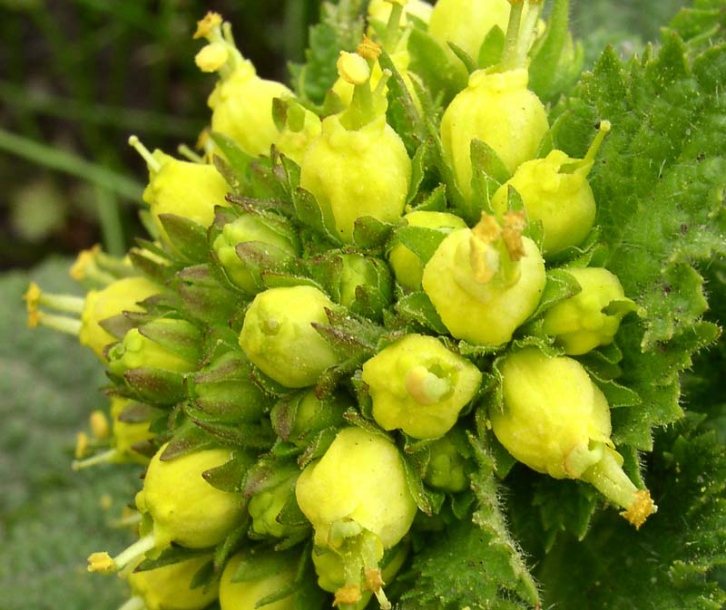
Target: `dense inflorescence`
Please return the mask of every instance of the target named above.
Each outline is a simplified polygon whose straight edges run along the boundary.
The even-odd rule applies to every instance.
[[[626,464],[613,439],[607,388],[627,389],[589,369],[600,349],[616,371],[620,320],[643,313],[597,256],[597,204],[587,178],[610,125],[605,116],[591,131],[591,148],[582,159],[554,148],[548,102],[529,88],[531,57],[540,70],[576,71],[577,56],[561,22],[543,23],[538,0],[441,1],[432,8],[419,0],[371,2],[367,29],[357,49],[340,51],[337,79],[323,101],[261,78],[235,45],[229,24],[214,12],[201,19],[194,37],[207,41],[196,56],[197,66],[220,77],[208,101],[213,114],[199,152],[182,161],[130,140],[147,162],[150,182],[144,194],[150,239],[140,239],[122,261],[97,251],[83,253],[73,272],[89,289],[85,300],[47,294],[33,285],[26,296],[31,321],[75,333],[107,365],[110,424],[96,412],[90,434],[80,434],[76,468],[107,461],[147,463],[143,485],[135,499],[138,541],[114,557],[102,551],[89,557],[89,570],[127,575],[133,594],[125,609],[200,610],[217,600],[222,610],[249,608],[292,609],[390,607],[411,588],[416,557],[431,539],[454,534],[491,499],[481,481],[493,455],[506,453],[536,472],[593,486],[638,529],[656,509],[632,461]],[[515,592],[529,606],[539,605],[537,587],[525,575]],[[438,75],[417,67],[439,65]],[[476,11],[491,3],[487,19]],[[536,54],[546,47],[550,64]]]

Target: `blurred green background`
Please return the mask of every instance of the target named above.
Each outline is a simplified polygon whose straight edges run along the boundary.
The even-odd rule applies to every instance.
[[[141,230],[135,216],[146,173],[143,161],[125,144],[129,135],[136,132],[148,146],[173,152],[180,143],[193,144],[207,120],[206,99],[215,77],[199,73],[192,60],[200,45],[190,39],[196,22],[208,10],[220,11],[233,25],[238,45],[265,78],[287,79],[286,62],[302,60],[308,27],[319,15],[319,0],[220,0],[203,3],[195,0],[0,0],[0,185],[0,300],[0,412],[0,610],[113,610],[123,603],[126,591],[117,578],[85,574],[85,558],[91,551],[120,551],[131,539],[127,532],[109,527],[138,487],[139,467],[97,468],[75,474],[70,468],[76,431],[83,428],[89,412],[105,404],[102,395],[93,391],[105,382],[100,364],[71,338],[43,329],[27,331],[21,298],[30,277],[49,291],[78,292],[67,275],[68,260],[76,251],[100,242],[110,251],[120,253]],[[572,27],[585,42],[589,63],[609,41],[625,56],[638,52],[647,41],[658,40],[659,28],[685,3],[681,0],[573,0]]]

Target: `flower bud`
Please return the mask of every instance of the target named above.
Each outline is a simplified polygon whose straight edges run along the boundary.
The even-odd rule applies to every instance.
[[[136,136],[132,136],[128,141],[148,163],[150,180],[143,194],[143,199],[150,207],[152,218],[161,236],[167,244],[174,248],[174,244],[167,233],[161,219],[162,215],[171,214],[194,222],[207,229],[214,220],[215,206],[227,206],[226,196],[230,189],[225,180],[214,165],[187,161],[178,160],[156,149],[153,154],[143,147]]]
[[[219,591],[219,601],[221,610],[256,610],[261,607],[267,610],[293,610],[297,607],[295,595],[292,594],[260,607],[259,602],[268,597],[291,586],[296,578],[296,565],[293,557],[277,551],[266,551],[246,549],[236,554],[229,560],[222,573]]]
[[[258,422],[270,408],[270,400],[250,377],[252,365],[244,356],[236,350],[226,352],[214,358],[192,377],[187,380],[189,396],[195,406],[217,421],[236,423]]]
[[[383,310],[389,306],[393,299],[393,279],[388,265],[381,259],[354,253],[343,253],[333,251],[313,261],[313,274],[331,295],[334,301],[345,307],[354,313],[376,320],[382,320]]]
[[[503,406],[490,412],[492,429],[500,442],[516,459],[538,472],[545,473],[555,478],[575,478],[590,482],[610,500],[627,510],[622,514],[638,528],[655,509],[647,491],[638,491],[622,470],[622,458],[613,448],[609,405],[604,395],[591,379],[582,365],[570,357],[548,357],[535,347],[508,354],[499,367],[502,378]]]
[[[350,405],[349,400],[337,395],[320,399],[313,390],[306,390],[282,398],[273,406],[270,416],[274,430],[279,437],[301,448],[306,446],[319,431],[329,427],[340,426],[345,422],[343,414]]]
[[[361,379],[367,384],[372,401],[372,414],[377,423],[385,430],[401,429],[405,433],[415,438],[434,438],[442,436],[454,426],[462,409],[472,400],[480,386],[482,378],[480,371],[472,363],[448,350],[436,337],[411,334],[387,347],[363,364]]]
[[[510,174],[523,162],[534,158],[542,139],[549,128],[545,107],[536,95],[527,88],[528,74],[524,67],[502,72],[480,70],[471,74],[467,88],[458,93],[447,108],[442,118],[440,132],[446,161],[453,170],[459,188],[467,201],[472,199],[472,186],[471,144],[474,139],[483,141],[496,153]]]
[[[474,229],[462,229],[454,231],[443,240],[424,268],[422,285],[446,327],[453,337],[481,346],[498,346],[511,340],[513,332],[535,311],[546,283],[545,263],[534,242],[521,235],[523,220],[519,214],[507,214],[501,228],[493,217],[484,215]]]
[[[384,114],[358,129],[348,129],[343,125],[340,114],[324,118],[321,137],[312,144],[303,161],[301,168],[300,186],[313,194],[319,206],[324,210],[323,217],[332,220],[333,225],[327,228],[345,243],[352,243],[354,226],[357,218],[364,216],[371,216],[383,222],[396,222],[403,212],[408,192],[411,170],[411,163],[402,140],[386,122]]]
[[[423,273],[423,264],[420,258],[407,247],[394,237],[393,245],[388,255],[388,259],[397,281],[400,285],[409,290],[414,291],[421,289],[421,281]],[[448,233],[455,229],[461,229],[467,226],[464,220],[458,216],[450,213],[430,211],[416,211],[406,214],[403,218],[409,226],[421,227],[439,230],[443,233]]]
[[[573,355],[584,354],[597,347],[610,344],[617,332],[623,316],[637,307],[631,300],[626,298],[621,284],[615,275],[606,269],[590,267],[586,268],[568,268],[567,272],[575,278],[581,287],[581,292],[555,305],[546,312],[543,322],[543,331],[548,335],[555,338],[557,345],[563,348],[566,354]]]
[[[595,154],[604,136],[610,130],[610,122],[603,121],[598,136],[584,159],[572,159],[560,150],[553,150],[544,158],[527,161],[519,165],[511,178],[496,191],[491,201],[492,208],[500,215],[507,210],[508,187],[512,186],[521,196],[529,221],[541,221],[543,230],[543,254],[548,255],[556,254],[568,247],[579,245],[585,238],[594,224],[596,213],[595,199],[587,180],[587,175],[592,167]]]
[[[461,443],[456,443],[449,434],[432,442],[428,447],[430,454],[423,478],[424,482],[430,486],[443,491],[454,493],[462,491],[468,488],[470,483],[467,471],[469,466],[467,458],[460,451]],[[466,438],[462,442],[467,443]]]
[[[349,427],[341,430],[321,459],[308,465],[299,477],[296,487],[297,501],[302,511],[315,528],[315,541],[318,546],[336,548],[350,535],[355,536],[365,530],[374,534],[385,549],[395,546],[409,530],[417,509],[416,503],[409,490],[402,458],[396,446],[384,437],[359,428]]]
[[[148,368],[185,373],[195,370],[200,356],[201,333],[195,326],[184,320],[160,318],[128,331],[121,342],[114,345],[109,351],[109,370],[116,375],[122,375],[128,370],[140,368]]]
[[[256,294],[265,288],[261,275],[265,271],[285,270],[295,259],[300,251],[299,239],[292,226],[284,218],[254,213],[247,213],[225,224],[221,232],[213,242],[212,247],[228,277],[234,284],[249,294]]]
[[[448,42],[454,43],[476,61],[479,55],[479,50],[487,35],[492,28],[497,27],[504,32],[507,28],[511,3],[507,0],[438,0],[431,13],[428,30],[430,35],[441,43],[448,50]]]
[[[247,311],[239,338],[239,343],[248,358],[267,375],[285,387],[298,388],[315,385],[320,375],[327,368],[337,364],[341,361],[332,348],[316,330],[314,324],[326,325],[328,320],[325,310],[335,308],[334,303],[318,289],[307,286],[271,288],[257,295]]]
[[[309,529],[309,524],[299,511],[295,496],[295,487],[300,471],[298,466],[294,463],[276,464],[274,470],[265,474],[263,481],[255,486],[254,492],[249,500],[248,509],[249,513],[252,518],[252,530],[256,535],[280,538],[302,536],[306,535]],[[296,513],[299,515],[299,519],[289,519],[288,515]]]
[[[269,153],[271,144],[277,139],[278,131],[273,119],[272,106],[274,98],[293,96],[292,91],[281,83],[260,78],[251,62],[245,59],[234,44],[229,23],[223,23],[218,14],[210,13],[216,17],[211,21],[208,16],[199,22],[195,38],[205,37],[210,43],[197,55],[197,63],[202,70],[208,72],[219,71],[220,79],[208,99],[208,105],[212,110],[211,129],[232,138],[247,153],[254,156]]]
[[[205,555],[149,570],[137,571],[130,573],[127,579],[134,595],[142,601],[144,610],[201,610],[209,605],[217,598],[219,586],[215,581],[203,586],[192,588],[192,583],[196,573],[212,560],[211,556]]]
[[[121,315],[126,311],[144,311],[139,303],[151,296],[158,294],[162,291],[161,286],[143,277],[132,277],[115,281],[102,290],[91,290],[86,295],[81,318],[81,325],[79,335],[80,343],[89,347],[100,357],[106,361],[105,349],[109,345],[119,340],[102,327],[101,321]]]
[[[202,473],[225,464],[234,457],[229,449],[217,448],[200,450],[167,460],[161,457],[168,445],[164,445],[151,460],[144,481],[143,490],[136,495],[136,503],[138,510],[151,517],[155,547],[161,549],[173,542],[186,547],[198,549],[216,546],[242,520],[244,513],[241,494],[223,491],[214,487],[205,480]]]

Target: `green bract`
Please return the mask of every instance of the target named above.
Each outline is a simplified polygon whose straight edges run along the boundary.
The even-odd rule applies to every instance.
[[[372,400],[374,420],[385,430],[400,429],[414,438],[434,438],[442,436],[453,427],[462,408],[472,400],[478,389],[482,378],[480,371],[470,362],[446,349],[439,340],[433,337],[411,334],[381,351],[363,364],[361,378],[366,384]]]
[[[339,359],[334,350],[316,330],[314,324],[325,325],[328,321],[326,309],[334,309],[335,304],[319,290],[308,286],[269,289],[257,295],[247,311],[242,329],[239,336],[239,344],[251,361],[267,375],[285,387],[296,388],[315,385],[320,375],[325,369],[338,363]]]

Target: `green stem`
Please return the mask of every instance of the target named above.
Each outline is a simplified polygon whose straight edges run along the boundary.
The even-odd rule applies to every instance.
[[[126,253],[125,241],[117,197],[111,190],[97,186],[96,193],[97,206],[104,245],[107,252],[114,256],[122,257]]]
[[[4,130],[0,128],[0,149],[44,167],[63,172],[84,180],[115,193],[124,198],[132,200],[139,200],[143,191],[143,187],[135,181],[113,171],[87,161],[71,153],[59,150],[48,145],[31,140]]]

